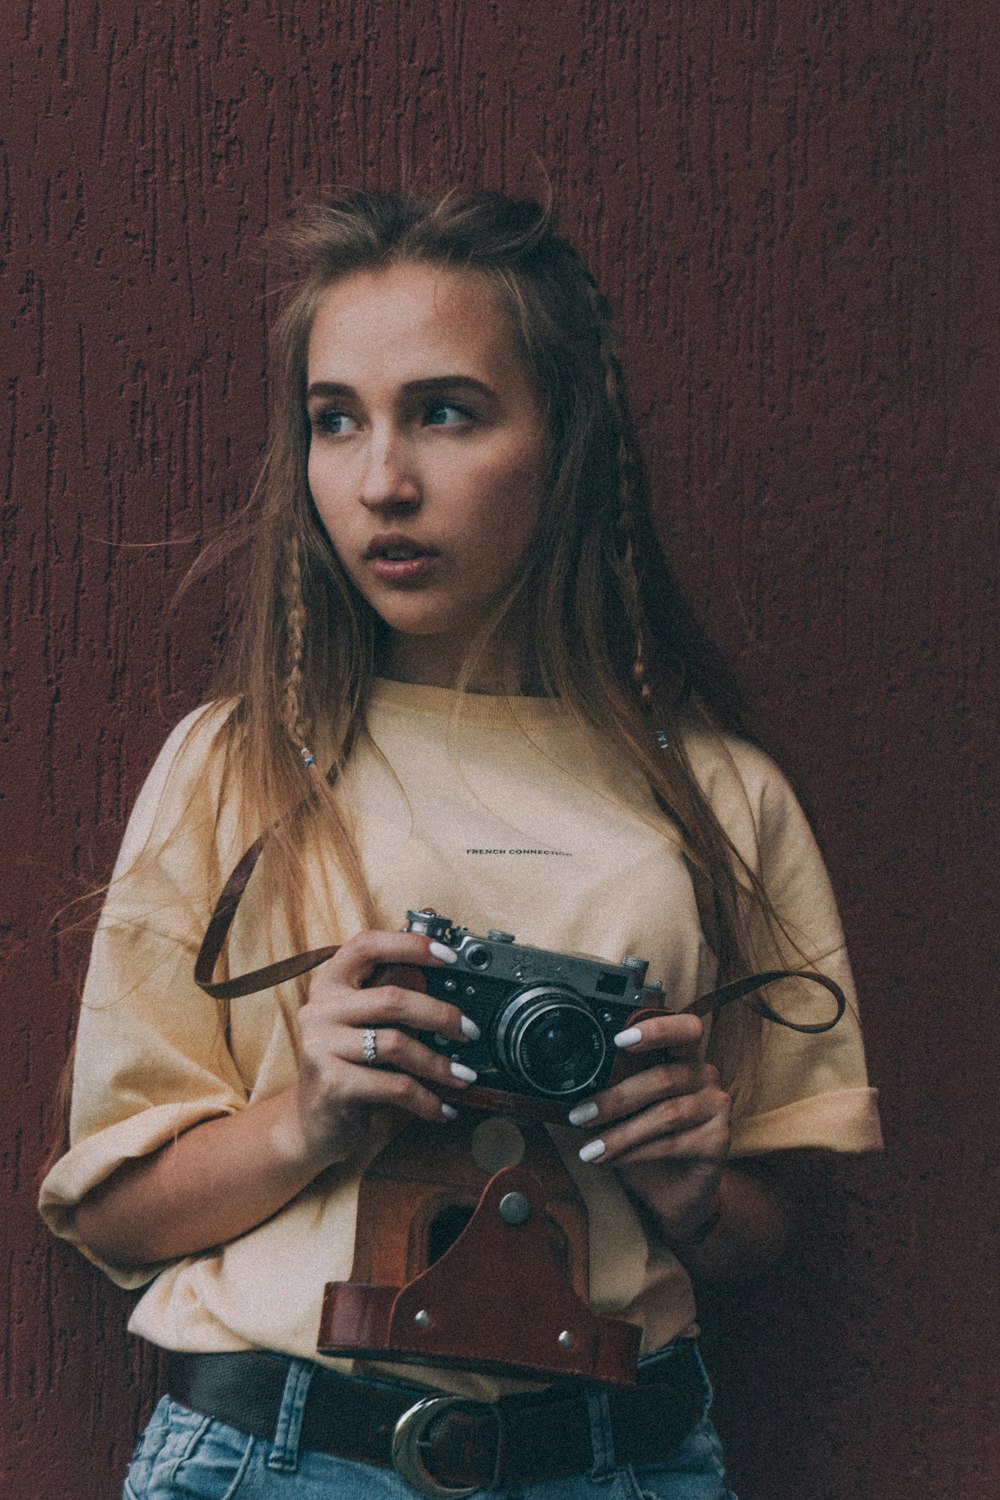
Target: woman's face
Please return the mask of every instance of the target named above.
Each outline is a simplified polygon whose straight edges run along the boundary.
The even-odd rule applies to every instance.
[[[450,685],[470,644],[519,571],[537,527],[547,455],[547,434],[535,394],[507,320],[486,280],[471,272],[403,262],[383,270],[357,273],[333,284],[321,300],[311,331],[307,359],[308,407],[311,429],[308,475],[312,497],[332,543],[355,586],[390,629],[387,670],[408,680]],[[485,663],[487,678],[500,672],[501,662]]]

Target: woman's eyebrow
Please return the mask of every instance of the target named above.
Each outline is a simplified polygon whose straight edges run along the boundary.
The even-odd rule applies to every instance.
[[[426,395],[468,390],[489,399],[496,399],[496,393],[491,387],[471,376],[456,373],[406,382],[401,389],[408,395]],[[306,399],[356,396],[355,388],[346,383],[326,381],[316,381],[308,387]]]
[[[408,382],[404,388],[408,393],[419,394],[434,394],[465,389],[494,400],[496,393],[491,387],[473,377],[460,374],[454,374]]]
[[[349,385],[343,383],[324,381],[311,383],[307,391],[307,400],[316,397],[344,397],[354,395],[354,388]]]

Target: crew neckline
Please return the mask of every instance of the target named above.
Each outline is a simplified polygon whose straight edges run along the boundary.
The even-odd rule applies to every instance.
[[[373,708],[403,709],[465,724],[489,727],[532,724],[550,724],[566,716],[560,700],[546,697],[461,692],[448,688],[403,682],[394,679],[375,677],[370,701]]]

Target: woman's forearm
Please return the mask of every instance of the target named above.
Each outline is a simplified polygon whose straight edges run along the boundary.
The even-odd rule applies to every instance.
[[[685,1234],[674,1234],[657,1212],[657,1186],[654,1168],[622,1168],[622,1174],[640,1196],[654,1222],[695,1280],[708,1281],[752,1277],[770,1268],[780,1259],[788,1240],[789,1222],[786,1200],[770,1169],[759,1162],[743,1161],[725,1166],[716,1197],[701,1218],[701,1223],[690,1225]],[[707,1225],[709,1231],[702,1237],[698,1232]]]
[[[292,1088],[233,1114],[202,1122],[149,1156],[126,1163],[88,1195],[77,1208],[76,1225],[82,1241],[109,1263],[139,1265],[177,1258],[234,1239],[280,1210],[329,1163],[306,1150],[299,1121],[296,1090]]]
[[[426,966],[456,961],[450,951],[417,933],[364,932],[356,935],[312,975],[308,1002],[299,1010],[299,1078],[295,1087],[229,1115],[197,1125],[152,1155],[126,1164],[90,1193],[77,1209],[76,1226],[83,1242],[112,1264],[142,1265],[192,1254],[239,1237],[281,1209],[326,1167],[345,1158],[364,1139],[374,1107],[391,1107],[443,1125],[456,1113],[434,1090],[462,1088],[475,1080],[475,1074],[419,1041],[419,1032],[441,1032],[460,1043],[470,1038],[469,1023],[456,1006],[396,983],[372,984],[379,971],[386,979]],[[366,1056],[368,1030],[377,1036],[378,1067]]]

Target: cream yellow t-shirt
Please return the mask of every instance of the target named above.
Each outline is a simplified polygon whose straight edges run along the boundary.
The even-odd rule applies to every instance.
[[[456,694],[440,689],[380,681],[370,707],[368,739],[361,738],[342,783],[381,927],[401,928],[407,909],[428,906],[477,932],[500,928],[535,946],[589,953],[618,963],[625,954],[645,957],[670,1009],[681,1009],[713,986],[716,964],[705,940],[680,842],[637,775],[593,748],[555,701]],[[285,1090],[296,1079],[295,984],[233,1001],[226,1012],[193,983],[194,959],[220,887],[241,854],[235,807],[222,797],[220,766],[211,746],[224,712],[212,707],[189,716],[170,736],[136,803],[93,947],[79,1027],[71,1119],[71,1147],[42,1184],[41,1211],[53,1230],[76,1244],[74,1206],[123,1161],[155,1150],[191,1125]],[[388,1137],[389,1125],[377,1117],[370,1138],[351,1158],[326,1171],[276,1215],[229,1244],[161,1266],[102,1268],[121,1286],[147,1288],[131,1317],[130,1329],[165,1348],[199,1353],[266,1348],[314,1358],[324,1284],[351,1275],[359,1173]],[[765,885],[796,947],[785,959],[797,968],[803,955],[852,995],[851,977],[830,885],[808,825],[786,781],[765,756],[740,742],[693,737],[687,753],[720,822]],[[859,1152],[881,1145],[874,1091],[868,1085],[857,1015],[850,1010],[834,1031],[813,1037],[766,1025],[758,1084],[733,1123],[734,1156],[807,1146]],[[612,1167],[579,1163],[580,1132],[553,1126],[553,1138],[587,1205],[590,1227],[590,1297],[596,1310],[642,1324],[644,1351],[696,1329],[688,1274],[664,1244],[650,1238]],[[294,951],[279,916],[261,909],[256,879],[248,888],[229,944],[230,969],[236,974]],[[361,925],[336,870],[319,868],[304,895],[308,946],[343,941]],[[473,1373],[406,1368],[406,1376],[486,1398],[511,1384]],[[782,998],[805,1018],[824,993],[808,985]]]

